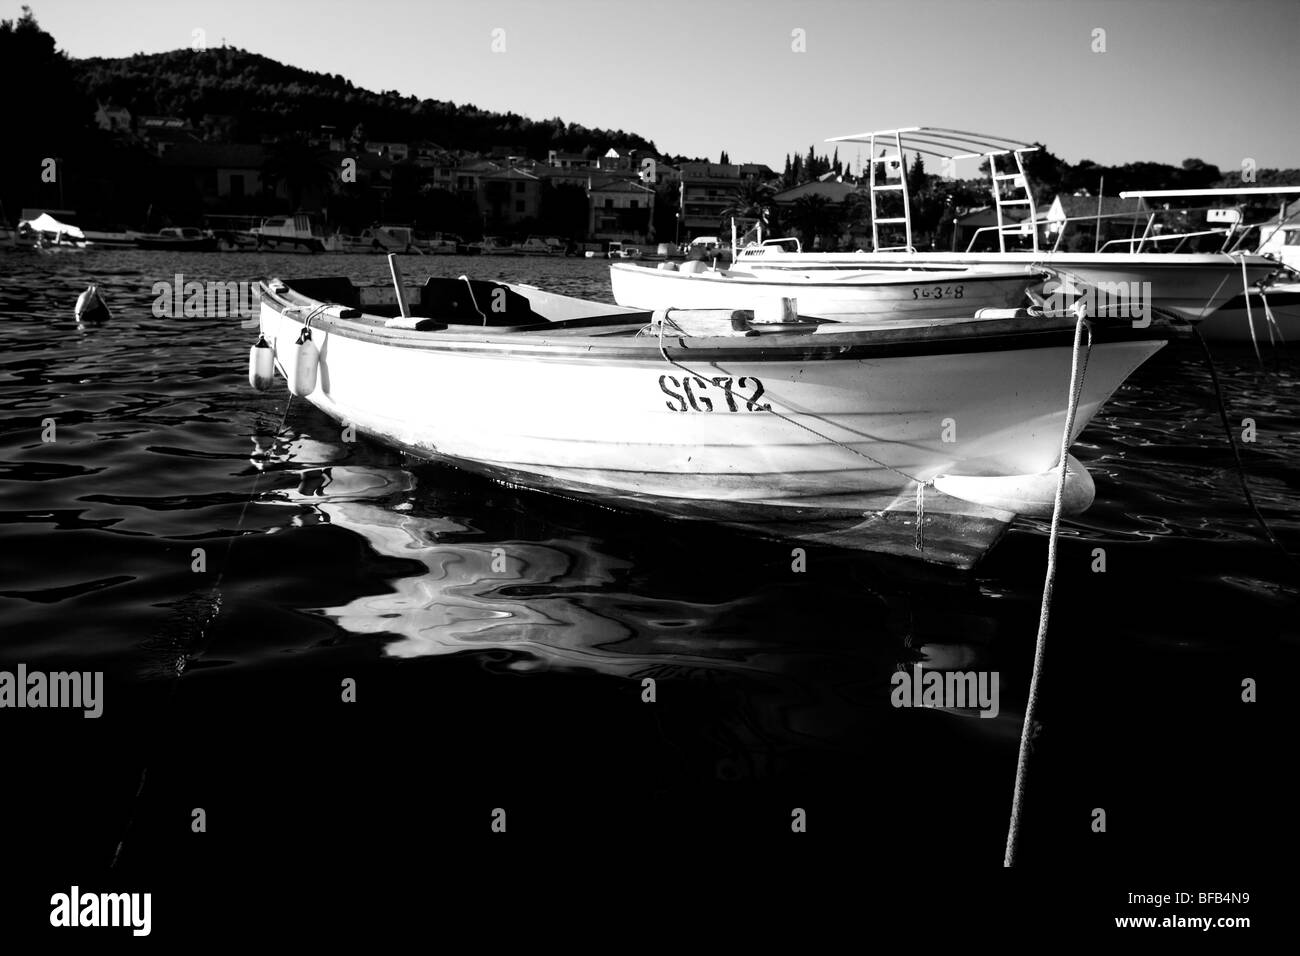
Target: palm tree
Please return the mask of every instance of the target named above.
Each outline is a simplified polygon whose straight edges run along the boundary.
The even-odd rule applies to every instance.
[[[725,228],[733,218],[739,222],[762,222],[765,232],[770,233],[772,225],[772,206],[774,191],[770,186],[754,181],[748,181],[733,190],[729,206],[721,213],[721,223]]]
[[[790,224],[798,232],[805,247],[812,248],[818,237],[834,235],[838,230],[841,210],[834,208],[826,197],[816,194],[800,196],[793,204],[790,214]]]

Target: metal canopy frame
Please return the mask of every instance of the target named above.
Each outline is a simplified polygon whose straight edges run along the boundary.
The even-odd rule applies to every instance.
[[[991,186],[998,223],[997,230],[1000,251],[1006,252],[1005,237],[1009,228],[1005,211],[1007,207],[1028,207],[1028,223],[1036,223],[1037,215],[1033,196],[1023,162],[1023,155],[1038,150],[1038,146],[1002,136],[937,127],[905,127],[829,138],[825,141],[869,144],[870,170],[868,178],[871,208],[873,249],[878,252],[896,249],[913,252],[905,150],[956,162],[961,159],[982,158],[988,161]],[[877,192],[902,191],[903,215],[881,220],[877,218]],[[885,225],[902,225],[905,236],[905,247],[882,247],[877,223]],[[898,183],[890,182],[890,165],[898,162]],[[1005,160],[1002,170],[998,165],[998,156],[1013,157],[1014,169]],[[1039,251],[1037,229],[1031,232],[1034,252]],[[878,184],[877,165],[884,167],[884,183]],[[877,157],[877,142],[884,143],[885,154]],[[892,146],[894,153],[886,152]]]

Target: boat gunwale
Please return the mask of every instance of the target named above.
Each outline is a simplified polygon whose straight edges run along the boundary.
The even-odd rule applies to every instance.
[[[738,361],[785,362],[895,358],[1070,347],[1073,341],[1075,322],[1072,316],[1040,317],[1017,316],[1010,318],[983,318],[841,332],[787,332],[749,336],[664,336],[662,342],[680,361],[713,364]],[[317,300],[292,291],[292,282],[272,279],[281,283],[299,302],[271,290],[267,282],[258,283],[260,299],[279,315],[299,324],[314,312],[312,328],[355,340],[396,348],[600,363],[613,360],[663,363],[660,336],[615,334],[647,327],[649,313],[611,314],[609,325],[590,324],[606,330],[604,335],[545,336],[548,325],[504,326],[448,325],[429,331],[384,326],[385,317],[354,307]],[[1154,316],[1149,326],[1135,329],[1129,320],[1094,320],[1093,343],[1163,343],[1179,334],[1181,326]],[[331,306],[361,312],[370,322],[329,314]],[[284,313],[300,309],[302,317]],[[1046,321],[1050,326],[1026,327]],[[556,322],[557,329],[566,329],[565,323]],[[590,318],[570,321],[590,323]]]
[[[1022,273],[1005,266],[1006,271],[965,273],[962,269],[942,269],[930,270],[932,274],[923,280],[911,277],[905,279],[896,274],[903,270],[886,268],[874,271],[869,263],[855,271],[866,272],[880,271],[881,276],[845,277],[829,281],[795,279],[788,275],[768,278],[749,272],[732,269],[691,273],[674,270],[662,270],[656,267],[628,262],[610,264],[610,270],[637,270],[660,277],[684,280],[701,280],[745,286],[763,285],[788,286],[793,290],[822,288],[842,291],[851,289],[904,287],[942,283],[1000,283],[1015,282],[1030,287],[1049,278],[1052,274],[1045,270],[1040,272],[1027,267]],[[773,269],[788,273],[795,269],[774,266]],[[802,267],[818,272],[816,265]],[[977,270],[979,266],[967,266]],[[901,264],[889,263],[895,267]]]

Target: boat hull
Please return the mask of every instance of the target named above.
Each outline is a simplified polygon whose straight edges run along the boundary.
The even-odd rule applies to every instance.
[[[338,421],[415,456],[449,463],[524,487],[596,500],[603,505],[725,523],[783,540],[809,541],[913,557],[968,568],[995,543],[1016,513],[956,498],[927,484],[939,475],[1032,475],[1052,468],[1059,452],[1071,358],[1068,333],[1043,346],[972,342],[861,358],[840,348],[802,354],[760,348],[698,351],[669,342],[670,365],[644,337],[607,354],[564,340],[513,346],[505,335],[437,340],[436,335],[355,330],[318,312],[312,326],[320,368],[308,401]],[[1094,346],[1074,427],[1076,435],[1131,372],[1164,344],[1159,340],[1130,338]],[[268,297],[261,307],[261,327],[282,374],[294,370],[301,314]],[[918,482],[925,482],[922,549],[916,549]]]
[[[1122,284],[1128,288],[1147,289],[1141,283],[1150,283],[1149,290],[1142,295],[1152,308],[1164,311],[1188,321],[1201,321],[1242,291],[1244,287],[1261,281],[1279,268],[1278,263],[1259,256],[1247,256],[1244,280],[1241,259],[1218,254],[1162,254],[1021,252],[1009,253],[846,253],[842,254],[778,253],[764,250],[742,254],[732,270],[746,270],[760,276],[779,269],[838,270],[870,268],[872,264],[981,267],[999,265],[1039,266],[1058,271],[1104,289]]]
[[[1250,294],[1250,309],[1248,313],[1245,296],[1239,295],[1229,301],[1201,323],[1200,330],[1205,340],[1243,344],[1256,343],[1300,344],[1300,283],[1290,283],[1269,288],[1265,294],[1275,325],[1269,322],[1264,307],[1265,303],[1257,291]]]
[[[825,281],[784,273],[771,278],[711,270],[695,273],[617,263],[609,268],[614,297],[620,306],[658,310],[672,308],[697,309],[754,309],[780,298],[795,298],[800,315],[833,320],[911,319],[920,316],[938,318],[969,317],[982,308],[1007,309],[1028,304],[1025,290],[1038,283],[1035,275],[1019,267],[996,275],[977,276],[961,271],[923,272],[893,271],[863,279],[829,279]]]

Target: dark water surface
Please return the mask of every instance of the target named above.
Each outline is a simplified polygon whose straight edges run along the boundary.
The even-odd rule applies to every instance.
[[[806,573],[792,573],[790,545],[565,502],[411,460],[370,442],[343,443],[336,424],[282,390],[257,394],[245,381],[250,333],[237,318],[155,317],[154,282],[335,274],[386,282],[382,257],[108,252],[54,256],[0,252],[0,668],[104,670],[104,716],[0,710],[10,777],[0,802],[38,878],[23,884],[42,920],[50,893],[78,879],[153,889],[156,921],[208,917],[210,901],[180,884],[230,872],[275,888],[281,868],[303,879],[383,880],[393,853],[420,869],[448,860],[503,866],[503,847],[602,847],[671,861],[679,880],[702,879],[722,847],[765,855],[778,881],[836,863],[864,880],[910,868],[986,878],[1000,869],[1043,579],[1046,523],[1020,521],[977,571],[964,575],[910,562],[809,548]],[[1300,657],[1296,572],[1261,535],[1244,504],[1198,351],[1170,346],[1132,377],[1073,449],[1097,477],[1096,505],[1064,528],[1020,862],[1046,884],[1096,871],[1076,915],[1093,922],[1138,912],[1120,905],[1129,891],[1251,888],[1275,861],[1293,862],[1294,677]],[[1300,553],[1300,348],[1260,369],[1249,352],[1215,350],[1233,422],[1254,418],[1258,441],[1241,446],[1256,500],[1284,545]],[[584,259],[408,259],[408,280],[432,272],[530,282],[558,292],[610,300],[606,263]],[[891,707],[891,674],[920,661],[927,667],[1000,673],[999,716]],[[102,328],[78,329],[71,307],[90,277],[100,283],[116,316]],[[1259,703],[1241,703],[1243,679],[1259,681]],[[807,834],[790,833],[793,808],[807,811]],[[490,832],[493,808],[506,809],[507,834]],[[657,679],[657,702],[641,702],[642,678]],[[208,833],[191,832],[193,808],[206,810]],[[1107,811],[1106,833],[1091,830],[1094,808]],[[55,419],[57,441],[41,442],[45,418]],[[356,681],[356,703],[340,700],[345,679]],[[192,571],[194,548],[205,551],[206,572]],[[1105,548],[1105,573],[1091,570],[1097,548]]]

